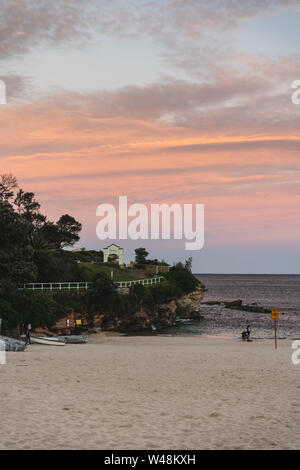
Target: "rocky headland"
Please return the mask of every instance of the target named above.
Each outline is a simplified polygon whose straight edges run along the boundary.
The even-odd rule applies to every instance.
[[[93,316],[93,320],[80,316],[83,326],[76,330],[80,332],[88,328],[91,333],[95,329],[100,329],[104,331],[115,331],[125,333],[129,333],[150,332],[159,329],[173,326],[181,322],[179,320],[188,320],[199,321],[204,318],[200,313],[200,304],[204,296],[205,288],[200,282],[194,291],[190,293],[174,299],[168,302],[160,303],[156,305],[147,305],[143,300],[140,303],[139,309],[134,312],[129,312],[125,315],[113,317],[106,313],[98,313]],[[56,334],[69,334],[74,333],[74,327],[72,327],[77,314],[73,312],[67,317],[60,319],[50,331]],[[70,327],[66,327],[67,320],[69,319]]]

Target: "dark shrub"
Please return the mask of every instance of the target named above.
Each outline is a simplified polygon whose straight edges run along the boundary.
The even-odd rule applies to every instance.
[[[176,267],[172,267],[168,273],[166,273],[165,277],[169,283],[175,287],[177,295],[187,294],[193,291],[199,285],[199,281],[195,278],[191,272],[183,268],[179,269]]]

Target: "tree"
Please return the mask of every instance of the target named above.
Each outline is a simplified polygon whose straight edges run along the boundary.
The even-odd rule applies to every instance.
[[[146,264],[146,259],[149,254],[146,250],[147,249],[140,247],[142,248],[139,248],[135,249],[135,262],[138,267],[140,267]]]
[[[8,200],[12,197],[14,193],[14,189],[18,188],[17,180],[13,175],[9,174],[3,174],[1,175],[0,176],[0,200]]]
[[[121,297],[118,293],[113,282],[103,273],[94,281],[93,286],[89,293],[89,318],[91,322],[95,313],[103,313],[107,315],[112,316],[120,310],[121,302]]]
[[[27,224],[27,230],[32,242],[36,234],[39,229],[44,225],[46,221],[46,217],[40,213],[40,206],[39,202],[35,198],[34,193],[30,192],[24,192],[21,188],[17,194],[14,203],[17,208],[17,212]]]
[[[28,232],[28,225],[16,211],[15,213],[13,206],[7,201],[0,201],[0,280],[9,279],[16,283],[34,282],[36,274],[36,269],[32,261],[33,255],[33,248],[32,248]]]
[[[42,244],[42,240],[44,240],[44,246],[45,246],[47,250],[55,250],[53,251],[60,249],[61,245],[61,238],[59,234],[57,226],[54,222],[50,221],[46,221],[39,231],[39,236],[38,236],[40,243],[41,244]],[[34,243],[35,241],[35,236],[33,239]]]
[[[165,274],[165,277],[169,283],[175,287],[178,295],[187,294],[191,292],[196,289],[196,288],[200,283],[186,267],[183,263],[179,262],[171,268],[169,272]]]
[[[68,246],[73,246],[80,239],[79,235],[78,235],[82,228],[82,224],[75,220],[75,218],[67,214],[61,216],[57,223],[57,227],[59,238],[60,248]]]
[[[71,216],[66,214],[61,217],[56,224],[50,221],[46,221],[40,229],[40,233],[45,241],[48,249],[51,250],[59,250],[67,246],[73,246],[80,239],[79,235],[78,235],[82,228],[81,224],[75,220],[75,218]]]
[[[19,289],[20,285],[31,282],[42,282],[60,279],[70,281],[79,279],[81,274],[75,260],[64,258],[65,253],[61,248],[65,246],[72,246],[79,238],[79,233],[82,225],[69,215],[64,215],[55,223],[47,220],[45,216],[40,213],[40,205],[33,192],[26,192],[21,189],[14,196],[14,190],[18,187],[16,178],[11,175],[0,175],[0,314],[3,318],[4,325],[7,331],[14,329],[22,323],[31,322],[35,327],[45,324],[49,325],[54,321],[53,312],[54,306],[46,299],[36,298],[37,294]]]
[[[21,320],[21,316],[11,305],[7,300],[0,298],[0,317],[2,320],[2,329],[1,333],[7,334],[11,331],[15,329],[19,326]]]
[[[192,272],[192,257],[189,257],[185,262],[185,269],[190,272]]]
[[[99,311],[103,310],[107,311],[109,308],[112,300],[116,293],[116,289],[113,283],[104,272],[100,277],[99,274],[97,278],[94,282],[90,294],[90,302],[92,307],[94,311]]]

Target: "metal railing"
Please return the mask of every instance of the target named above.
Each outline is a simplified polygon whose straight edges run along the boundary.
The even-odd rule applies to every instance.
[[[88,290],[88,288],[92,286],[93,282],[55,282],[51,283],[27,283],[23,284],[20,288],[36,291],[35,290],[49,291],[58,290]],[[119,288],[128,288],[132,286],[137,284],[141,284],[144,286],[160,283],[164,278],[162,276],[158,277],[129,281],[113,282]]]
[[[160,277],[156,277],[152,278],[137,280],[129,281],[125,281],[114,283],[117,284],[118,288],[123,288],[130,287],[137,284],[141,284],[145,286],[159,283],[164,279],[161,275]]]

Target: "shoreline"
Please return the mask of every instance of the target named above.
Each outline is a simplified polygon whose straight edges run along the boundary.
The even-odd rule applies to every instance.
[[[0,433],[0,449],[9,449],[232,449],[295,449],[300,447],[300,430],[296,421],[299,410],[299,366],[292,365],[290,341],[281,341],[277,352],[265,338],[246,345],[241,342],[197,336],[184,337],[100,335],[91,335],[88,344],[67,345],[63,348],[34,345],[25,353],[15,352],[7,353],[7,364],[0,367],[1,392],[0,401],[1,424]]]

